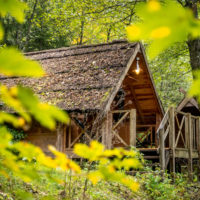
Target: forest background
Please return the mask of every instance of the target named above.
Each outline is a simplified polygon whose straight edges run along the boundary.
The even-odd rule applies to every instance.
[[[22,24],[17,22],[14,18],[7,16],[1,20],[5,32],[2,45],[11,46],[15,46],[25,52],[57,48],[66,46],[110,42],[113,40],[126,38],[126,27],[131,24],[139,21],[135,9],[140,0],[71,0],[25,0],[29,8],[25,14],[25,23]],[[184,96],[184,91],[188,91],[192,82],[192,76],[188,46],[186,42],[180,42],[174,44],[171,48],[166,50],[150,62],[150,66],[158,92],[164,107],[166,108],[171,105],[177,105]],[[188,1],[178,1],[183,7]]]

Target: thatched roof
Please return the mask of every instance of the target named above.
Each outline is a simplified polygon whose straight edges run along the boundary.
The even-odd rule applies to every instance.
[[[122,74],[123,74],[130,59],[136,50],[137,43],[129,43],[126,41],[115,41],[110,43],[94,45],[80,46],[50,50],[26,53],[25,55],[30,58],[39,61],[46,72],[46,76],[38,79],[28,78],[12,78],[0,77],[1,83],[10,87],[16,84],[20,84],[31,87],[40,98],[43,101],[56,105],[65,110],[80,110],[95,109],[102,110],[110,95],[119,81]]]

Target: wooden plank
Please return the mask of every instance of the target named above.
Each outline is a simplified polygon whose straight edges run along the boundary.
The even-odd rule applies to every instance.
[[[72,126],[71,119],[69,125],[68,138],[68,147],[69,149],[72,141],[71,140],[72,133],[71,130]]]
[[[189,123],[188,125],[189,121],[189,113],[186,114],[185,125],[185,148],[189,148]]]
[[[162,129],[159,131],[160,135],[159,133],[159,138],[160,142],[159,140],[160,148],[160,165],[162,170],[165,170],[165,150],[164,135],[164,129]]]
[[[128,112],[126,112],[119,120],[113,127],[112,129],[114,130],[123,120],[127,117],[130,111]]]
[[[113,129],[112,132],[114,135],[115,136],[126,146],[124,147],[128,147],[128,144],[120,137],[118,133],[116,133]]]
[[[144,119],[142,114],[142,110],[140,105],[137,99],[136,94],[133,88],[134,87],[130,87],[131,92],[133,96],[136,108],[139,114],[139,116],[141,119],[144,124]]]
[[[197,134],[197,144],[198,158],[198,179],[200,182],[200,117],[198,117],[197,122],[197,128],[196,126]]]
[[[107,139],[106,144],[107,142],[106,147],[106,148],[111,149],[112,147],[112,129],[113,119],[113,115],[110,111],[107,115],[107,122],[108,120],[107,124],[108,122],[107,129],[108,129],[107,132]]]
[[[169,137],[169,147],[171,148],[172,152],[172,157],[170,161],[170,168],[171,172],[175,173],[175,122],[174,109],[172,106],[169,111],[169,122],[170,126]]]
[[[62,125],[64,126],[63,131],[63,152],[65,152],[66,148],[66,139],[67,135],[66,137],[67,131],[67,125],[66,124]]]
[[[105,119],[102,125],[102,142],[106,149],[111,149],[112,147],[112,130],[113,116],[112,112],[108,112],[106,115]]]
[[[156,125],[154,124],[136,124],[136,127],[140,128],[140,127],[144,128],[142,127],[156,127]]]
[[[135,109],[131,109],[130,114],[130,146],[135,146],[136,148],[136,111]]]
[[[189,132],[189,136],[188,134],[189,138],[189,151],[188,166],[188,172],[189,178],[192,182],[193,176],[193,165],[192,150],[193,152],[192,141],[193,141],[192,138],[193,135],[192,130],[192,123],[191,116],[190,112],[188,118]]]
[[[63,125],[60,123],[58,123],[56,131],[57,133],[57,134],[56,149],[61,152],[63,152],[63,143],[64,139],[63,132]]]
[[[107,137],[106,139],[107,133],[107,114],[102,124],[101,135],[102,133],[102,143],[105,147],[106,145],[106,141]]]
[[[164,133],[164,139],[165,141],[169,133],[170,127],[168,124],[167,128]]]
[[[159,129],[163,129],[169,119],[169,109],[168,109],[165,114],[160,124],[158,129],[156,130],[159,131]]]
[[[131,111],[129,110],[114,110],[109,112],[116,113],[126,113]]]
[[[188,149],[182,148],[176,148],[175,151],[176,157],[179,158],[183,158],[188,159],[189,157],[189,153]],[[192,153],[192,157],[193,159],[197,159],[198,158],[198,154],[197,150],[194,150]]]
[[[70,142],[70,146],[67,148],[72,148],[73,146],[79,139],[84,133],[84,131],[82,131],[74,140],[71,144]]]

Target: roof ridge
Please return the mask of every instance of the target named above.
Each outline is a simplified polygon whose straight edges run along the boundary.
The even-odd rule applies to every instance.
[[[86,54],[97,53],[109,51],[116,51],[116,49],[111,49],[112,48],[108,49],[98,50],[92,51],[88,51],[80,53],[74,53],[68,54],[64,53],[66,54],[59,56],[54,56],[56,55],[51,56],[51,55],[46,57],[40,58],[34,58],[34,60],[38,61],[50,59],[58,58],[62,58],[72,56],[84,55]],[[130,46],[128,46],[132,48],[137,44],[135,43],[130,43]],[[122,50],[123,49],[127,49],[127,47],[121,47],[118,49]]]
[[[44,53],[59,52],[68,50],[81,49],[93,47],[105,46],[113,44],[128,43],[129,43],[128,40],[124,39],[119,39],[121,40],[113,40],[112,42],[104,43],[95,44],[81,45],[76,45],[67,47],[63,47],[54,49],[50,49],[37,51],[29,52],[25,52],[24,55],[31,56],[31,55],[35,55],[39,54]]]

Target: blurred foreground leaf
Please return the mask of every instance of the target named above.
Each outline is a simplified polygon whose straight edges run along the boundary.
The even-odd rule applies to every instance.
[[[24,11],[27,7],[25,3],[21,1],[15,0],[0,0],[0,13],[1,17],[5,17],[8,13],[9,14],[13,17],[19,22],[22,23],[24,20]]]
[[[103,145],[102,144],[97,142],[98,141],[92,141],[89,146],[88,146],[84,144],[76,144],[74,148],[74,153],[75,153],[80,156],[89,160],[90,162],[97,161],[99,162],[98,169],[94,171],[88,173],[88,177],[93,184],[95,184],[101,180],[111,181],[116,182],[118,182],[126,186],[132,190],[133,191],[137,191],[139,187],[139,184],[134,180],[129,177],[125,174],[125,170],[127,170],[141,168],[142,166],[141,162],[138,159],[137,154],[134,150],[128,151],[122,148],[117,148],[110,150],[105,150]]]
[[[77,173],[80,173],[80,167],[74,162],[67,158],[67,156],[51,147],[51,151],[54,157],[54,158],[48,156],[44,154],[44,153],[40,148],[28,143],[24,142],[20,142],[12,143],[12,136],[5,127],[0,127],[0,150],[1,148],[0,155],[0,173],[4,176],[9,177],[10,170],[14,175],[19,177],[26,182],[29,182],[36,179],[39,179],[41,175],[40,168],[37,166],[42,166],[46,167],[50,169],[60,169],[64,171],[67,170],[71,170]],[[49,176],[49,174],[46,175]]]
[[[1,22],[0,25],[0,40],[2,40],[4,35],[4,33],[3,28]]]
[[[45,74],[41,66],[36,62],[24,57],[19,51],[13,48],[3,48],[1,49],[0,50],[0,73],[1,73],[8,76],[23,76],[40,77]]]
[[[127,34],[129,39],[133,41],[143,40],[150,43],[148,50],[148,55],[149,53],[150,58],[153,58],[176,42],[180,42],[188,40],[188,36],[193,37],[200,36],[200,21],[195,18],[190,10],[181,6],[178,2],[171,0],[167,0],[161,3],[157,0],[150,0],[146,3],[139,3],[136,9],[136,13],[139,17],[140,21],[131,26],[127,27]]]
[[[31,116],[33,116],[41,125],[50,129],[54,129],[56,126],[56,121],[57,121],[64,123],[69,123],[69,119],[68,114],[56,107],[45,103],[41,103],[38,98],[34,94],[31,89],[24,87],[20,86],[16,87],[13,87],[9,89],[5,86],[0,86],[0,92],[1,96],[0,97],[3,102],[9,107],[11,108],[24,118],[27,122],[31,122]],[[21,118],[17,119],[13,116],[12,118],[11,115],[2,114],[3,119],[7,122],[12,122],[12,123],[15,127],[19,125],[23,126],[25,121],[23,123]]]

